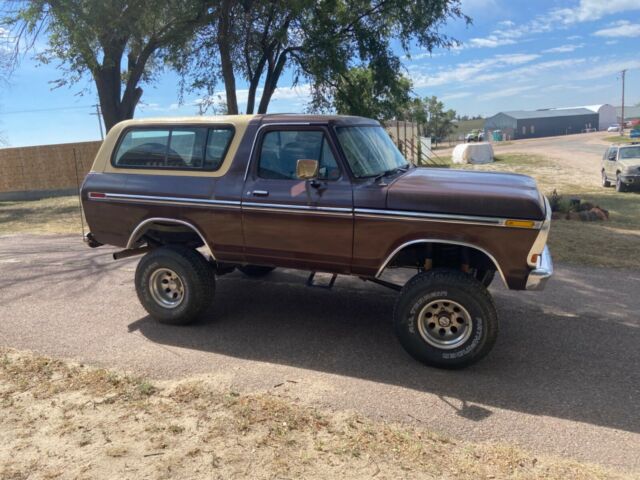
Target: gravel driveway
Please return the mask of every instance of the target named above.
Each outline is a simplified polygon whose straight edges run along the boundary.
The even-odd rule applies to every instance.
[[[481,363],[463,371],[442,371],[422,366],[408,357],[395,339],[390,321],[395,295],[393,291],[355,279],[340,277],[332,292],[304,287],[305,274],[290,270],[276,271],[266,280],[253,280],[236,273],[220,278],[214,305],[199,324],[188,327],[161,326],[148,318],[136,299],[132,280],[137,258],[114,262],[107,247],[91,251],[75,236],[0,236],[0,345],[79,360],[160,378],[208,374],[227,387],[246,392],[275,389],[286,395],[334,409],[352,409],[373,417],[422,424],[441,433],[471,440],[512,442],[534,451],[554,453],[628,469],[640,469],[640,272],[557,266],[557,274],[544,292],[507,292],[497,283],[492,287],[501,319],[501,331],[495,350]]]

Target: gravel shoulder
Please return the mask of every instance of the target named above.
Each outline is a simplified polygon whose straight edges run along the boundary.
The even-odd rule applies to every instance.
[[[289,270],[277,271],[263,281],[250,280],[237,273],[219,279],[216,301],[199,324],[188,327],[162,326],[149,319],[138,304],[132,284],[136,258],[114,262],[108,249],[88,250],[77,236],[35,236],[13,235],[0,237],[1,300],[0,346],[29,350],[162,379],[202,376],[220,388],[251,394],[269,392],[336,412],[355,412],[372,419],[421,426],[464,441],[499,441],[546,454],[559,455],[631,471],[640,470],[640,363],[639,272],[558,265],[557,274],[544,292],[508,292],[497,284],[492,287],[502,323],[500,337],[494,351],[480,364],[459,372],[440,371],[419,365],[406,355],[393,335],[390,319],[395,293],[359,280],[340,277],[332,292],[304,287],[305,274]]]

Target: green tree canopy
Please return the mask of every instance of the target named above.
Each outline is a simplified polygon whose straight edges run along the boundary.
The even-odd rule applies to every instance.
[[[86,74],[90,74],[95,83],[106,128],[110,129],[116,122],[132,118],[143,92],[140,85],[153,79],[154,75],[162,65],[162,59],[169,47],[184,44],[192,35],[196,25],[204,19],[206,11],[204,2],[173,0],[34,0],[6,2],[2,24],[9,28],[15,38],[13,60],[14,66],[23,54],[31,50],[36,40],[42,36],[46,41],[48,47],[36,56],[43,63],[57,61],[62,72],[61,76],[53,82],[54,86],[72,85],[81,80]]]
[[[416,122],[424,126],[424,130],[426,134],[437,139],[443,139],[453,132],[456,127],[453,122],[456,117],[456,112],[451,109],[445,110],[443,102],[439,101],[436,96],[433,96],[422,99],[418,99],[414,101],[411,113]]]
[[[376,80],[373,70],[368,68],[355,67],[340,77],[333,93],[333,107],[337,113],[341,114],[362,116],[382,121],[397,117],[399,113],[409,108],[410,101],[411,81],[400,74],[390,82],[382,84]]]
[[[459,0],[247,0],[239,2],[222,0],[221,7],[210,16],[208,25],[199,31],[187,52],[178,52],[174,57],[177,68],[184,75],[187,87],[196,90],[205,89],[211,94],[220,80],[224,82],[228,112],[234,114],[239,112],[236,85],[238,76],[248,83],[247,113],[259,112],[265,113],[286,68],[292,68],[294,85],[302,79],[309,82],[313,91],[313,105],[319,109],[332,106],[333,96],[349,82],[354,66],[371,72],[375,91],[384,93],[384,85],[397,84],[401,66],[400,58],[391,45],[395,40],[406,54],[413,44],[430,51],[436,47],[451,47],[457,42],[441,32],[441,27],[452,18],[470,19],[462,14]]]

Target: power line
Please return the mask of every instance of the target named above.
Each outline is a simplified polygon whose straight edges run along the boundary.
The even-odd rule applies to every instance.
[[[620,132],[621,132],[621,136],[624,136],[625,120],[625,81],[626,69],[623,69],[621,73],[622,77],[622,101],[621,114],[622,118]]]
[[[66,107],[46,108],[40,109],[24,110],[4,111],[0,111],[0,115],[20,114],[29,113],[35,113],[53,111],[71,110],[90,109],[94,107],[93,105],[85,105],[87,106]]]

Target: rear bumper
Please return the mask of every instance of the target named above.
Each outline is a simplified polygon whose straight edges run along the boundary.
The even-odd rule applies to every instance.
[[[553,264],[550,252],[546,245],[541,255],[539,255],[536,268],[531,271],[527,279],[526,290],[543,290],[548,280],[553,274]]]

